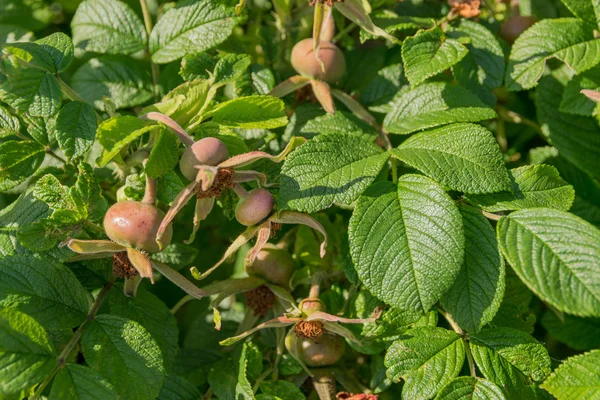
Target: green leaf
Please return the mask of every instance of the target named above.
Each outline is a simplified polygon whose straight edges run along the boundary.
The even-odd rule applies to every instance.
[[[26,397],[29,390],[42,381],[50,374],[56,365],[56,355],[47,335],[43,328],[32,317],[13,309],[5,308],[0,310],[0,382],[0,397],[8,399],[18,399]]]
[[[560,103],[565,87],[551,75],[541,80],[536,95],[536,105],[538,118],[544,134],[552,145],[558,149],[560,155],[582,170],[598,178],[600,177],[600,129],[597,122],[592,118],[581,117],[565,114],[559,111]]]
[[[174,170],[178,164],[180,155],[178,149],[179,143],[176,136],[166,129],[161,129],[157,140],[152,149],[145,168],[146,174],[152,178],[159,178]]]
[[[352,135],[361,137],[372,142],[377,134],[377,132],[374,128],[350,113],[338,110],[334,113],[326,113],[315,118],[307,120],[304,124],[293,136],[303,136],[309,138],[319,135]]]
[[[392,155],[452,189],[468,193],[490,193],[504,191],[510,191],[512,187],[508,172],[505,167],[499,147],[493,135],[486,129],[478,125],[470,124],[456,124],[419,133],[406,140],[396,149],[392,149]]]
[[[181,61],[181,67],[179,73],[184,80],[189,81],[196,79],[210,79],[211,73],[215,69],[218,59],[205,52],[198,53],[186,54]]]
[[[62,264],[46,259],[41,259],[26,255],[17,255],[0,259],[0,306],[15,308],[30,315],[46,328],[55,330],[62,329],[69,329],[77,326],[84,321],[92,302],[90,294],[84,289],[71,271]]]
[[[291,382],[283,380],[277,381],[263,381],[260,385],[261,390],[265,395],[288,400],[305,400],[306,396],[301,392],[297,385]]]
[[[44,70],[33,68],[28,68],[8,66],[7,80],[0,84],[0,99],[21,113],[28,113],[32,116],[39,116],[43,117],[53,115],[59,110],[62,96],[60,86],[54,75]]]
[[[467,200],[474,205],[489,212],[507,211],[541,207],[550,208],[566,211],[570,209],[575,196],[574,188],[561,178],[556,168],[548,165],[529,165],[513,169],[509,171],[513,185],[513,193],[503,193],[466,196]]]
[[[526,385],[532,381],[542,381],[550,374],[550,358],[547,351],[542,344],[527,334],[519,330],[507,328],[485,330],[477,334],[470,335],[470,346],[475,362],[486,378],[495,383],[505,390],[509,398],[531,398],[531,391]]]
[[[469,52],[459,63],[455,64],[452,68],[453,73],[458,83],[479,96],[479,98],[489,105],[495,105],[496,98],[492,91],[502,86],[504,81],[505,69],[504,53],[502,47],[494,34],[487,28],[483,25],[464,18],[457,29],[448,34],[456,39],[463,38],[468,38],[469,42],[465,45]]]
[[[98,399],[107,400],[118,399],[117,394],[111,384],[99,373],[83,365],[71,364],[66,364],[58,373],[54,379],[49,397],[49,400],[94,400]]]
[[[11,114],[8,109],[0,105],[0,138],[12,135],[19,133],[20,127],[20,123],[19,119]]]
[[[279,203],[281,209],[287,208],[307,212],[315,212],[329,207],[334,203],[351,204],[376,178],[389,156],[370,141],[358,137],[347,135],[321,135],[300,147],[289,155],[283,165],[281,174],[281,187]]]
[[[67,187],[62,185],[58,179],[54,175],[48,174],[40,178],[33,189],[33,194],[35,198],[46,203],[50,207],[55,210],[61,209],[74,210],[78,207],[73,199]]]
[[[271,96],[249,96],[247,97],[239,97],[219,104],[214,108],[205,114],[205,118],[212,117],[212,121],[221,125],[232,127],[247,129],[274,129],[286,125],[288,121],[285,111],[285,107],[284,103],[281,99]]]
[[[404,42],[402,48],[402,58],[404,63],[406,76],[411,85],[417,85],[423,82],[430,77],[441,73],[452,66],[457,63],[468,54],[467,48],[458,41],[451,38],[445,37],[443,32],[439,29],[425,31],[419,31],[415,36],[407,38]]]
[[[599,25],[600,17],[600,3],[596,0],[561,0],[564,5],[577,17],[596,27]]]
[[[453,285],[441,299],[442,305],[452,316],[459,326],[468,332],[475,333],[493,319],[500,306],[504,293],[505,284],[504,279],[505,271],[504,260],[501,256],[493,227],[479,211],[469,206],[460,206],[459,210],[462,216],[465,235],[465,259],[460,272]]]
[[[515,212],[501,219],[497,226],[497,233],[502,252],[509,263],[527,286],[542,299],[562,311],[581,316],[600,316],[600,271],[595,267],[600,256],[600,231],[582,219],[566,212],[549,209],[529,209]]]
[[[463,376],[454,379],[445,386],[441,390],[436,397],[435,400],[505,400],[506,398],[501,389],[496,385],[490,381],[480,378],[468,376]]]
[[[400,178],[397,185],[386,182],[376,183],[360,196],[349,223],[350,250],[358,276],[368,290],[391,306],[419,315],[426,313],[452,285],[461,270],[464,256],[464,235],[461,216],[454,203],[438,184],[423,176],[406,174]]]
[[[136,60],[123,57],[105,56],[98,58],[94,58],[88,61],[76,70],[71,79],[71,86],[85,101],[93,105],[96,109],[105,110],[105,98],[109,98],[115,105],[116,109],[121,109],[141,105],[152,99],[153,95],[152,83],[148,66]]]
[[[500,306],[494,318],[490,323],[490,327],[505,327],[518,329],[530,334],[534,332],[534,326],[536,319],[535,315],[530,311],[529,306],[533,298],[533,294],[510,267],[506,271],[504,297]]]
[[[25,225],[20,229],[17,235],[21,245],[35,252],[50,250],[60,242],[66,239],[70,236],[74,236],[81,231],[81,217],[77,212],[70,210],[57,210],[48,218],[42,219]]]
[[[80,4],[71,22],[71,26],[74,44],[79,49],[90,52],[113,54],[129,54],[137,52],[145,47],[147,40],[147,34],[142,22],[136,13],[124,2],[117,0],[87,0]]]
[[[251,56],[244,54],[227,54],[219,59],[214,69],[214,84],[221,86],[235,81],[240,78],[252,63]]]
[[[118,155],[120,151],[144,134],[159,127],[153,122],[147,122],[135,117],[126,115],[126,116],[113,117],[103,122],[99,125],[96,133],[98,141],[102,146],[104,150],[100,158],[96,162],[98,166],[104,166],[116,156]]]
[[[566,344],[571,348],[580,351],[590,350],[600,347],[600,319],[596,318],[585,318],[577,317],[566,314],[562,314],[560,320],[555,312],[547,311],[541,319],[541,323],[551,336],[559,341]]]
[[[196,387],[182,377],[170,373],[166,378],[159,394],[158,400],[197,400],[202,396]]]
[[[407,87],[399,92],[397,96],[391,103],[391,109],[384,119],[384,126],[390,133],[407,134],[421,130],[459,122],[475,122],[497,118],[497,114],[493,109],[486,105],[475,95],[462,87],[441,82],[423,84],[411,89]]]
[[[208,122],[200,125],[195,132],[195,136],[200,138],[211,137],[217,138],[224,142],[229,152],[229,156],[233,156],[249,152],[249,149],[244,140],[231,129],[212,122]]]
[[[8,141],[0,144],[0,191],[5,191],[17,185],[33,174],[39,167],[44,159],[45,155],[44,148],[35,142],[31,141]]]
[[[583,73],[573,77],[566,85],[560,106],[560,111],[564,113],[582,116],[592,116],[597,114],[598,107],[596,102],[592,101],[588,97],[581,93],[581,90],[596,90],[600,89],[600,67],[597,66]]]
[[[76,183],[74,187],[70,189],[70,194],[77,206],[79,212],[83,217],[93,221],[102,219],[108,207],[106,199],[102,195],[102,189],[94,174],[94,170],[88,163],[81,163],[78,167],[78,174]]]
[[[213,389],[215,394],[219,399],[228,400],[254,400],[254,395],[253,390],[247,376],[249,373],[249,365],[250,353],[252,348],[248,343],[244,343],[242,347],[239,347],[232,359],[223,359],[213,364],[208,376],[208,382]]]
[[[570,18],[546,19],[537,23],[519,36],[512,47],[506,72],[506,88],[511,91],[516,91],[530,89],[534,87],[543,74],[547,59],[556,58],[568,64],[576,74],[582,73],[600,63],[600,40],[595,39],[592,27],[585,25],[581,20]],[[560,102],[560,98],[554,100]]]
[[[464,362],[465,354],[465,348],[464,343],[456,333],[442,328],[432,327],[413,328],[404,334],[402,338],[392,343],[385,356],[385,365],[387,369],[387,376],[397,383],[401,378],[405,381],[402,392],[402,399],[431,398],[445,385],[459,374]]]
[[[385,105],[392,100],[401,87],[407,83],[403,73],[403,67],[401,63],[397,63],[385,67],[379,70],[374,78],[370,80],[361,92],[359,98],[359,103],[372,109],[378,106]]]
[[[178,59],[189,53],[206,51],[220,44],[230,36],[235,26],[241,21],[241,17],[236,16],[234,8],[213,0],[198,1],[194,0],[186,0],[178,3],[161,17],[150,34],[149,46],[153,62],[160,64],[167,63]]]
[[[35,31],[41,30],[49,24],[55,16],[48,3],[43,0],[0,0],[0,22],[2,25],[7,24],[15,24],[30,30]]]
[[[559,400],[574,399],[588,399],[597,398],[600,394],[600,350],[594,350],[590,352],[569,358],[554,371],[547,381],[543,383],[541,387],[549,392]]]
[[[82,335],[81,344],[81,350],[86,361],[90,367],[106,377],[115,388],[120,397],[143,400],[157,397],[162,386],[165,372],[160,349],[146,329],[136,322],[121,317],[110,315],[99,315],[88,326]]]
[[[155,341],[161,350],[163,362],[167,370],[170,368],[178,351],[178,332],[177,323],[174,316],[162,301],[150,292],[139,289],[135,298],[125,296],[122,291],[113,291],[109,298],[111,314],[136,321],[145,328]]]
[[[62,72],[67,69],[73,59],[73,44],[70,37],[63,33],[57,32],[31,43],[24,42],[20,43],[14,43],[4,48],[9,52],[28,63],[46,70],[52,73]]]
[[[95,111],[89,104],[77,101],[73,101],[64,105],[58,113],[56,117],[55,130],[55,136],[61,149],[68,160],[83,156],[91,147],[94,141],[97,127],[97,123]]]

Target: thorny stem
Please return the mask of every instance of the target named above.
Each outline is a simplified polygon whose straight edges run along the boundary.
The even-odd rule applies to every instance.
[[[477,377],[476,372],[473,356],[468,342],[467,335],[454,320],[451,315],[439,306],[436,306],[438,313],[444,317],[455,332],[460,336],[463,341],[466,353],[469,366],[470,373],[472,377]]]
[[[142,11],[145,27],[149,38],[152,31],[152,21],[150,13],[147,6],[146,0],[140,0],[140,3]],[[159,74],[159,70],[158,66],[154,63],[150,57],[152,75],[153,83],[153,89],[154,101],[158,101],[158,90]],[[149,57],[150,55],[149,48],[146,48],[146,52]]]
[[[57,365],[52,372],[36,390],[31,399],[35,400],[40,398],[41,395],[47,386],[55,376],[66,364],[66,360],[79,341],[85,329],[94,319],[108,293],[114,284],[114,278],[105,284],[99,293],[91,307],[86,319],[79,327],[74,334],[58,357],[57,360]]]

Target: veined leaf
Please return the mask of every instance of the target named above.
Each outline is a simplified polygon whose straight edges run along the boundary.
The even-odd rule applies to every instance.
[[[561,178],[556,168],[548,165],[530,165],[509,170],[513,184],[513,193],[503,193],[479,195],[466,195],[467,200],[481,209],[491,212],[546,207],[566,211],[570,209],[575,196],[574,188]]]
[[[506,89],[513,91],[524,90],[534,88],[544,72],[546,61],[550,58],[556,58],[566,63],[578,74],[587,70],[600,63],[600,41],[594,37],[593,28],[588,26],[581,20],[570,18],[546,19],[537,23],[518,37],[513,46],[510,55],[506,73]]]
[[[504,165],[501,152],[493,135],[486,129],[478,125],[470,124],[455,124],[419,133],[406,140],[396,149],[392,149],[392,154],[396,157],[452,189],[462,191],[466,193],[491,193],[511,190],[512,186],[507,170]]]
[[[492,91],[502,85],[504,81],[505,69],[504,52],[496,36],[483,25],[464,18],[457,29],[449,33],[448,35],[457,39],[464,37],[469,38],[469,43],[465,44],[469,52],[461,61],[453,66],[452,70],[459,84],[476,94],[488,105],[495,105],[496,98]]]
[[[565,114],[559,111],[560,101],[564,91],[563,86],[555,77],[549,76],[542,79],[537,90],[536,101],[537,114],[544,134],[552,145],[558,149],[560,155],[582,170],[598,178],[600,177],[600,129],[597,122],[592,118],[581,117]]]
[[[545,383],[541,386],[559,400],[591,399],[600,396],[600,350],[594,350],[590,352],[575,356],[568,359],[555,370]]]
[[[97,372],[85,366],[76,364],[66,364],[58,373],[53,382],[51,391],[49,396],[49,400],[76,400],[89,399],[116,400],[118,397],[113,387],[106,379],[106,378]]]
[[[61,149],[68,160],[83,156],[91,147],[95,139],[97,124],[96,115],[93,109],[89,104],[77,101],[73,101],[64,105],[58,113],[56,117],[55,130],[55,136]]]
[[[241,21],[241,17],[236,16],[234,8],[215,0],[185,0],[178,3],[161,17],[155,26],[150,36],[149,45],[153,61],[160,64],[170,62],[182,57],[187,54],[209,50],[226,40],[231,34],[234,27]]]
[[[117,0],[85,0],[78,8],[71,22],[73,41],[76,47],[85,51],[112,54],[130,54],[143,49],[147,41],[147,35],[143,23],[135,12],[124,2]]]
[[[162,386],[165,372],[160,349],[146,329],[136,322],[112,315],[99,315],[90,324],[82,335],[81,344],[82,353],[89,366],[107,378],[116,390],[120,397],[136,400],[143,400],[157,397]]]
[[[600,316],[600,271],[596,267],[600,258],[600,231],[589,223],[571,214],[561,211],[541,208],[517,211],[501,219],[497,226],[498,239],[504,256],[525,284],[542,299],[562,311],[581,316]]]
[[[112,118],[105,121],[98,126],[97,135],[98,141],[104,149],[103,153],[97,162],[97,166],[104,166],[121,151],[125,147],[145,133],[149,132],[150,130],[159,128],[159,126],[152,122],[147,122],[135,117],[126,115]]]
[[[285,111],[285,105],[281,99],[271,96],[250,96],[246,97],[239,97],[219,104],[204,115],[205,119],[212,117],[212,121],[224,126],[251,129],[257,128],[262,129],[272,129],[286,125],[288,121]]]
[[[443,32],[439,29],[425,31],[419,31],[416,35],[405,40],[402,47],[402,58],[404,63],[406,76],[411,85],[417,85],[430,77],[438,74],[451,67],[457,63],[468,54],[467,48],[458,41],[451,38],[445,37]]]
[[[391,102],[392,110],[385,116],[384,126],[390,133],[407,134],[421,130],[459,122],[476,122],[484,120],[497,118],[497,114],[493,109],[486,105],[474,94],[459,86],[440,82],[423,84],[411,89],[407,87],[398,93],[397,97]]]
[[[159,178],[174,170],[177,165],[178,165],[180,156],[178,148],[179,144],[176,136],[165,129],[161,129],[157,140],[154,144],[145,167],[146,174],[152,178]]]
[[[28,68],[10,65],[6,62],[7,78],[4,82],[0,83],[0,99],[22,113],[28,113],[34,117],[45,117],[53,115],[59,110],[62,97],[60,86],[55,77],[49,72],[35,68]]]
[[[451,199],[438,184],[423,176],[407,174],[400,178],[397,185],[387,182],[376,183],[360,196],[349,224],[350,251],[360,280],[378,298],[398,309],[418,315],[426,313],[453,284],[461,269],[464,257],[464,236],[461,215]]]
[[[26,42],[18,43],[14,43],[6,47],[7,51],[28,63],[46,70],[53,73],[63,72],[70,64],[73,58],[73,44],[69,36],[61,32],[57,32],[31,43]]]
[[[385,365],[387,369],[387,376],[397,383],[402,377],[405,381],[402,392],[402,399],[431,398],[445,385],[459,374],[464,362],[465,354],[464,343],[458,335],[452,331],[436,327],[423,327],[412,329],[403,334],[401,339],[396,341],[388,348],[385,358]]]
[[[589,23],[593,26],[598,26],[600,22],[600,3],[598,3],[598,0],[561,0],[564,5],[577,17]]]
[[[71,86],[86,102],[93,104],[96,109],[105,110],[105,98],[109,98],[118,109],[141,105],[152,99],[153,95],[151,77],[147,66],[136,60],[123,57],[104,56],[99,58],[94,58],[88,61],[76,70],[71,79]]]
[[[282,168],[280,197],[279,204],[282,209],[287,208],[307,212],[315,212],[329,207],[335,202],[343,204],[350,204],[374,181],[389,156],[370,141],[355,136],[331,134],[319,136],[291,153],[287,158]]]
[[[5,307],[15,308],[30,315],[46,328],[56,330],[74,328],[84,321],[92,302],[90,294],[84,289],[71,271],[62,264],[46,259],[42,259],[27,255],[18,255],[0,258],[0,268],[2,272],[0,276],[0,306]]]
[[[220,86],[233,82],[240,78],[246,70],[250,67],[252,60],[250,56],[246,54],[227,54],[218,60],[214,69],[214,83]]]
[[[165,377],[165,380],[158,397],[158,400],[196,400],[202,396],[196,387],[185,379],[177,375],[171,373]]]
[[[292,382],[282,380],[276,381],[264,381],[260,384],[260,388],[263,394],[277,398],[289,400],[304,400],[307,398],[298,387],[297,385]]]
[[[567,344],[570,348],[581,351],[591,350],[600,347],[600,318],[584,318],[572,316],[568,314],[562,314],[561,319],[554,311],[546,311],[540,321],[542,325],[554,338],[563,343]]]
[[[454,379],[445,386],[441,390],[436,397],[435,400],[507,400],[501,389],[491,381],[485,379],[468,376],[462,376]]]
[[[36,322],[32,317],[11,308],[0,309],[0,382],[0,397],[9,399],[27,397],[28,390],[44,380],[52,371],[56,364],[56,354],[43,327]]]
[[[459,210],[462,216],[465,235],[465,259],[460,272],[453,285],[441,299],[442,306],[450,313],[461,328],[471,333],[475,333],[492,320],[499,308],[504,294],[505,282],[504,283],[505,269],[504,260],[500,254],[498,243],[496,239],[494,229],[484,216],[477,210],[468,206],[460,206]]]
[[[108,207],[106,199],[102,195],[102,190],[94,175],[94,170],[88,163],[80,163],[78,167],[79,172],[75,186],[70,189],[70,196],[76,204],[79,214],[88,219],[94,221],[103,218]]]
[[[0,138],[12,135],[19,132],[20,126],[20,122],[18,118],[14,116],[4,107],[0,105]]]
[[[486,378],[503,388],[510,398],[530,398],[532,393],[528,385],[531,381],[543,381],[550,373],[550,358],[546,349],[542,344],[527,334],[519,330],[509,328],[486,329],[477,334],[470,335],[470,345],[475,362]]]
[[[560,106],[560,111],[564,113],[582,116],[592,116],[598,114],[598,107],[597,103],[591,100],[580,91],[583,90],[596,90],[600,89],[600,67],[597,66],[574,77],[566,85]]]
[[[17,185],[29,177],[38,169],[45,157],[45,151],[43,147],[37,143],[32,141],[7,141],[0,144],[0,190],[7,190]]]

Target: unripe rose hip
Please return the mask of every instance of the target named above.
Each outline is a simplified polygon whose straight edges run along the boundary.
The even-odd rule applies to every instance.
[[[239,200],[235,210],[235,216],[239,223],[246,226],[252,226],[257,224],[267,218],[271,213],[273,209],[275,201],[272,195],[266,189],[260,188],[251,190],[246,197]]]
[[[204,165],[215,166],[228,158],[229,154],[227,147],[221,140],[211,137],[207,137],[196,142],[190,147],[186,149],[180,161],[180,169],[182,173],[187,179],[191,181],[195,180],[198,172],[197,166]]]
[[[337,46],[330,42],[321,42],[319,52],[320,58],[325,68],[324,73],[313,51],[313,38],[308,38],[297,43],[292,50],[291,61],[292,66],[299,74],[307,77],[320,79],[327,82],[337,82],[343,75],[346,68],[345,58],[342,52]]]
[[[267,282],[287,288],[289,287],[289,283],[296,266],[292,257],[287,251],[275,248],[265,248],[258,253],[254,262],[252,265],[246,267],[246,270],[249,276],[259,277],[265,279]]]
[[[344,339],[340,336],[328,333],[325,333],[317,338],[299,338],[292,329],[285,339],[286,348],[292,353],[297,352],[297,357],[309,367],[325,367],[334,365],[342,358],[344,351],[345,343]]]
[[[114,242],[124,246],[133,248],[151,253],[156,253],[161,250],[156,242],[157,230],[165,215],[162,211],[152,205],[134,201],[124,201],[113,205],[107,212],[104,219],[104,228],[107,235]],[[172,226],[169,225],[163,237],[162,242],[166,245],[171,242],[172,234]]]

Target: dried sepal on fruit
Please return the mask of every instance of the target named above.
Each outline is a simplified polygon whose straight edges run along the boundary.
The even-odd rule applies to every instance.
[[[206,218],[214,206],[215,198],[221,196],[224,190],[233,188],[236,183],[255,181],[262,186],[268,186],[266,176],[260,172],[249,170],[238,171],[237,168],[245,167],[261,159],[266,159],[277,163],[281,162],[288,153],[296,147],[306,142],[304,138],[294,137],[280,154],[273,155],[260,151],[253,151],[231,157],[224,143],[216,138],[205,138],[196,142],[176,122],[166,115],[156,112],[151,112],[141,118],[157,121],[163,124],[173,131],[187,148],[180,162],[181,173],[192,182],[181,191],[176,197],[157,231],[156,240],[160,247],[164,248],[164,237],[167,227],[179,211],[196,195],[197,201],[192,233],[186,244],[192,242],[202,220]]]

